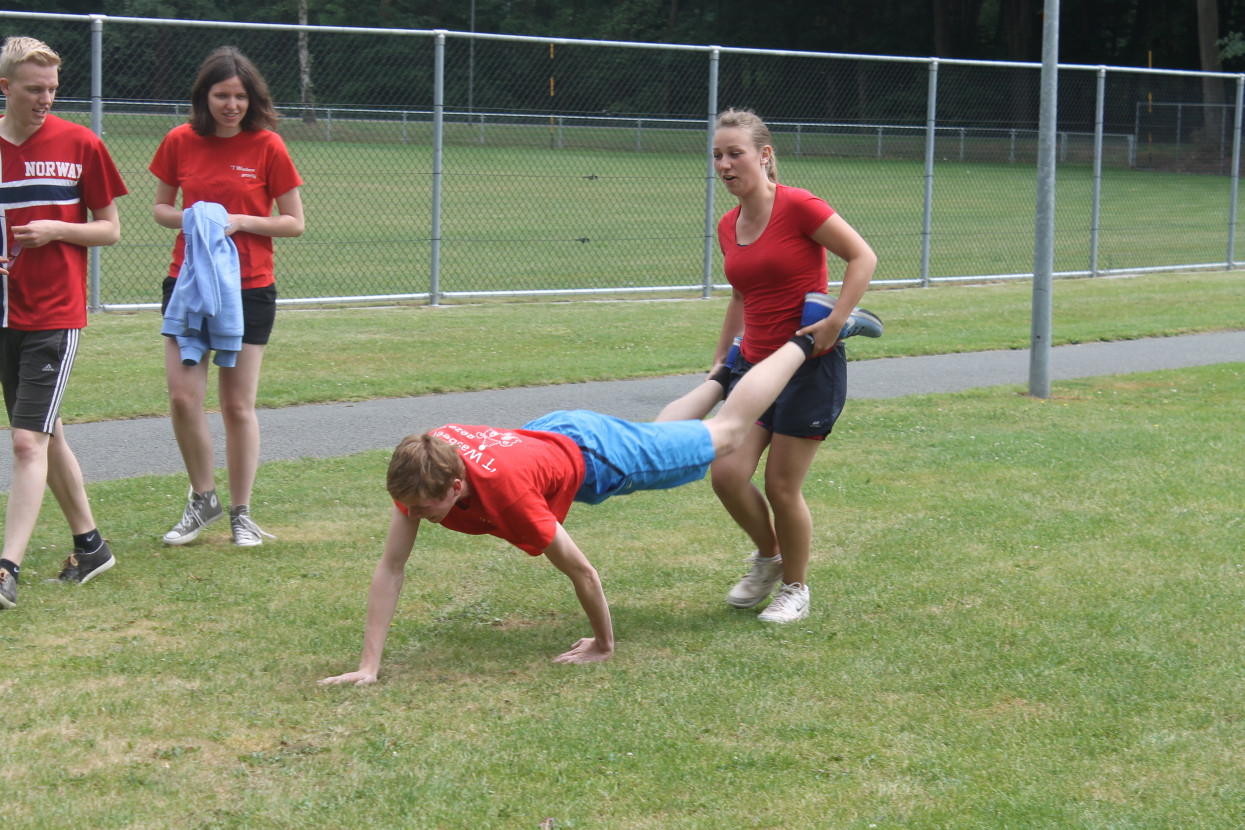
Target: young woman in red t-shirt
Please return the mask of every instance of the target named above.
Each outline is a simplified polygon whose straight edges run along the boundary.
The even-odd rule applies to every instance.
[[[226,232],[237,246],[241,273],[244,332],[235,367],[219,369],[219,401],[225,429],[233,542],[244,547],[262,544],[262,532],[248,514],[259,454],[259,430],[255,407],[262,357],[275,321],[276,299],[272,251],[273,237],[299,237],[304,231],[304,219],[299,188],[302,182],[279,135],[272,130],[278,120],[264,79],[252,62],[232,46],[215,49],[202,66],[192,90],[190,123],[175,127],[164,139],[149,168],[158,179],[153,216],[165,228],[181,230],[183,209],[199,201],[220,203],[230,215]],[[215,492],[213,442],[204,408],[209,360],[184,366],[175,337],[165,337],[165,361],[173,427],[190,480],[191,494],[181,520],[164,537],[165,544],[180,545],[195,539],[204,526],[223,517],[224,512]],[[164,307],[168,305],[184,257],[185,237],[179,232],[168,277],[164,281]],[[175,202],[180,188],[181,208]]]
[[[744,335],[735,377],[785,343],[800,327],[805,294],[828,291],[827,250],[847,263],[834,312],[807,330],[814,338],[813,356],[796,374],[777,401],[760,419],[739,451],[712,463],[712,485],[722,504],[757,547],[749,573],[728,593],[727,602],[737,608],[751,608],[779,589],[760,619],[781,624],[808,616],[809,592],[806,584],[813,522],[802,492],[802,484],[817,451],[841,410],[846,396],[846,360],[839,333],[869,284],[877,258],[863,238],[823,201],[807,191],[778,184],[769,130],[759,117],[747,110],[726,110],[716,120],[713,150],[715,169],[724,186],[740,203],[723,217],[718,226],[726,276],[733,289],[715,354],[715,364],[722,364],[736,336]],[[751,483],[761,458],[768,450],[764,493]]]

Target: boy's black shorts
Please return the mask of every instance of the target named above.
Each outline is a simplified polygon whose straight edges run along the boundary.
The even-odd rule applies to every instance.
[[[2,327],[0,331],[0,379],[10,426],[52,435],[75,358],[81,332],[77,328],[29,332]]]
[[[242,306],[244,325],[243,344],[267,345],[275,322],[277,291],[275,284],[264,287],[242,290]],[[174,277],[166,277],[163,282],[163,290],[161,314],[167,309],[176,281]]]
[[[820,440],[830,433],[844,407],[846,398],[846,355],[844,346],[841,341],[830,351],[806,361],[797,371],[774,403],[757,421],[758,425],[776,434]],[[731,382],[731,389],[753,365],[739,356]]]

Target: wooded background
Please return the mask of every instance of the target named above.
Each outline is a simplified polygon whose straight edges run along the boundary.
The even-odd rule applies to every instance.
[[[27,0],[3,4],[8,10],[124,16],[279,23],[299,23],[301,1],[309,24],[453,30],[539,36],[714,45],[866,54],[1020,61],[1040,61],[1043,0],[873,0],[867,3],[838,0],[422,0],[102,0]],[[1060,62],[1213,71],[1245,71],[1245,3],[1234,0],[1062,0],[1059,56]]]

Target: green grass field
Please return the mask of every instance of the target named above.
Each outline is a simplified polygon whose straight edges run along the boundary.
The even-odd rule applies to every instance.
[[[562,667],[550,659],[588,631],[568,582],[551,567],[496,540],[425,528],[416,547],[376,687],[320,688],[314,681],[357,666],[367,587],[387,525],[383,452],[263,465],[254,513],[277,540],[243,552],[216,526],[188,548],[165,548],[158,539],[183,506],[183,475],[94,483],[88,490],[120,565],[87,587],[47,584],[67,552],[64,528],[50,497],[25,562],[17,609],[2,613],[6,827],[191,828],[704,828],[1239,828],[1245,821],[1242,653],[1245,641],[1240,405],[1243,365],[1230,365],[1055,383],[1050,400],[1027,398],[1021,386],[851,403],[806,480],[814,517],[813,616],[793,626],[767,627],[723,602],[749,548],[704,483],[573,508],[567,527],[601,572],[613,612],[619,651],[607,664]],[[714,300],[282,312],[261,385],[265,405],[427,391],[653,374],[701,369],[724,305]],[[1239,328],[1245,303],[1239,272],[1056,283],[1055,339],[1060,343]],[[871,292],[868,304],[887,320],[887,336],[855,347],[857,358],[1027,345],[1027,286],[1005,285]],[[160,412],[155,314],[94,316],[71,391],[82,419]],[[341,342],[340,362],[325,366],[322,345]]]
[[[552,149],[548,126],[492,127],[481,145],[467,125],[452,125],[443,157],[440,291],[447,292],[561,291],[696,286],[703,282],[705,166],[700,143],[686,131],[652,131],[642,152],[607,129],[568,130],[561,149]],[[405,144],[400,123],[335,122],[331,131],[289,119],[281,126],[305,183],[306,235],[277,242],[277,283],[288,298],[427,293],[430,289],[432,154],[424,129],[408,128]],[[1103,173],[1099,268],[1115,269],[1226,262],[1230,179],[1105,167]],[[1035,182],[1033,164],[977,163],[947,157],[936,162],[930,272],[933,277],[1024,273],[1032,270]],[[842,212],[879,252],[878,280],[911,280],[920,277],[924,172],[922,162],[854,157],[856,140],[816,144],[817,155],[796,156],[788,135],[778,146],[782,181],[815,191]],[[178,121],[173,117],[107,115],[106,138],[132,193],[119,201],[123,227],[122,243],[102,252],[101,299],[106,305],[159,301],[159,281],[167,269],[174,235],[150,218],[156,180],[146,170],[162,134]],[[1090,268],[1092,168],[1069,163],[1058,168],[1055,271],[1078,272]],[[718,217],[732,206],[729,195],[718,191],[714,207]],[[725,284],[717,262],[713,282]]]

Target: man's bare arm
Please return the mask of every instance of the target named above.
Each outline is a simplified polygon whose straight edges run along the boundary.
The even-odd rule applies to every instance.
[[[555,658],[555,662],[566,663],[585,663],[606,660],[614,653],[614,643],[611,616],[599,577],[596,571],[561,524],[559,523],[553,541],[544,553],[551,563],[569,577],[573,584],[579,601],[589,620],[594,636],[581,639],[568,651]]]
[[[320,685],[332,685],[350,683],[357,685],[368,685],[376,682],[383,649],[396,609],[404,579],[404,568],[412,550],[418,531],[418,520],[411,520],[395,506],[392,510],[390,525],[383,554],[374,571],[370,587],[363,650],[358,671],[319,680]]]

